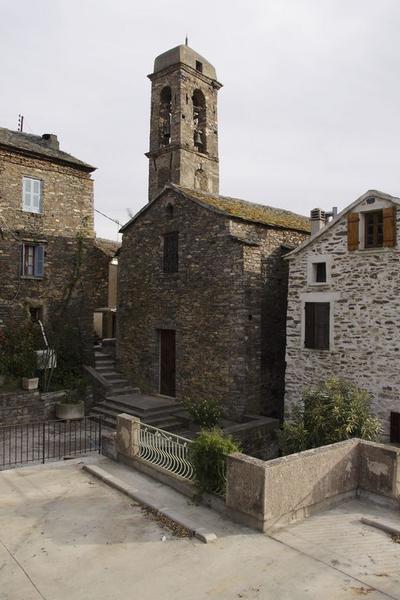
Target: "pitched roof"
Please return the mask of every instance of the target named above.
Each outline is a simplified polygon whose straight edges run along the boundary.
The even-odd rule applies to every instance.
[[[119,249],[121,244],[112,240],[101,238],[95,237],[95,246],[102,252],[107,256],[111,258],[115,256]]]
[[[69,154],[58,149],[58,143],[54,135],[53,142],[46,138],[38,135],[30,134],[24,132],[14,131],[0,127],[0,146],[5,146],[21,152],[31,154],[51,160],[70,164],[89,172],[94,171],[96,167],[94,167],[80,160]]]
[[[154,202],[167,191],[172,189],[205,208],[232,218],[264,225],[274,228],[287,229],[309,233],[310,231],[309,218],[286,210],[254,203],[239,199],[212,194],[198,190],[181,187],[175,184],[168,184],[155,199],[146,206],[121,228],[121,233],[129,226]]]
[[[388,200],[396,204],[400,205],[400,198],[395,197],[377,190],[369,190],[362,195],[336,215],[337,216],[315,234],[309,238],[285,256],[285,259],[290,259],[299,253],[328,231],[344,216],[359,204],[371,196],[378,197],[384,200]]]

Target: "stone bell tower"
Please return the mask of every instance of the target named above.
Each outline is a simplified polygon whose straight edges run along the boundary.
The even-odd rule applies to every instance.
[[[149,159],[149,202],[153,199],[169,181],[184,187],[206,191],[217,194],[219,190],[218,141],[217,118],[217,92],[223,86],[217,81],[215,68],[206,60],[186,45],[181,45],[162,54],[155,59],[154,71],[149,77],[152,83],[150,137],[150,150],[146,155]]]

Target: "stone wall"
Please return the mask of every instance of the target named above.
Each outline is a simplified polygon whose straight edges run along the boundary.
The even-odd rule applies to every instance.
[[[271,532],[275,529],[301,519],[318,510],[347,497],[354,497],[367,492],[385,498],[387,502],[400,502],[400,449],[353,439],[265,462],[239,453],[228,456],[227,477],[226,506],[233,518],[259,530]]]
[[[373,410],[383,423],[385,440],[389,438],[389,420],[391,411],[400,412],[400,372],[399,365],[400,343],[400,286],[399,282],[400,256],[397,248],[381,248],[348,252],[347,246],[347,221],[345,216],[306,248],[290,259],[290,271],[288,296],[285,406],[288,410],[301,396],[302,389],[306,386],[315,385],[331,376],[342,377],[369,391],[373,397]],[[331,349],[321,351],[302,347],[302,334],[301,329],[304,294],[313,293],[338,294],[332,304],[333,316],[333,336]],[[330,283],[326,285],[309,285],[307,281],[308,263],[315,256],[328,256],[331,262],[331,274]],[[397,239],[400,240],[400,210],[397,214]]]
[[[282,259],[281,243],[299,243],[306,235],[288,231],[280,231],[261,226],[246,226],[203,208],[171,190],[158,200],[124,232],[119,260],[118,367],[144,392],[159,393],[159,350],[158,333],[160,329],[176,329],[176,395],[178,399],[202,400],[213,398],[222,404],[228,416],[240,420],[247,411],[278,417],[283,394],[284,346],[284,321],[287,268]],[[162,242],[164,233],[179,230],[179,273],[164,273],[162,266]],[[173,217],[168,216],[166,208],[169,203],[173,205]],[[250,246],[246,240],[249,235],[257,240]]]
[[[30,158],[0,149],[0,270],[1,274],[0,291],[0,325],[29,317],[29,307],[41,308],[44,322],[54,319],[70,323],[78,330],[89,361],[93,336],[93,308],[107,305],[109,258],[95,245],[93,223],[93,181],[87,171],[36,158]],[[21,244],[25,242],[41,242],[45,246],[44,276],[40,278],[22,276],[20,272]],[[31,176],[42,181],[43,214],[33,214],[22,210],[22,176]]]

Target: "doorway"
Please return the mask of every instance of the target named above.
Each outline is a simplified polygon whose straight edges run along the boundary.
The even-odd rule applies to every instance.
[[[167,396],[175,397],[176,391],[175,375],[176,369],[176,353],[175,330],[168,330],[159,330],[160,350],[160,393]]]
[[[395,443],[400,443],[400,413],[395,412],[391,412],[390,415],[390,442]]]

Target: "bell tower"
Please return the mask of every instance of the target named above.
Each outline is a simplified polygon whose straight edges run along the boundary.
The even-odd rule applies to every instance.
[[[218,138],[217,121],[217,94],[222,85],[217,81],[215,69],[209,62],[186,45],[181,45],[162,54],[155,59],[154,71],[149,77],[152,83],[151,101],[150,150],[146,155],[149,159],[149,202],[162,190],[168,181],[184,187],[219,194]]]

